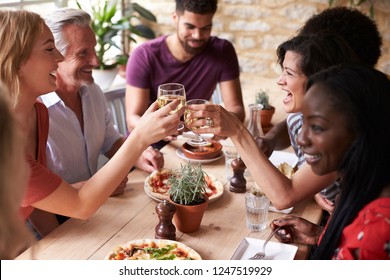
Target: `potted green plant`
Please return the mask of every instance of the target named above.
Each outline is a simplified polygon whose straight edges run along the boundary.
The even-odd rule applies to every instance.
[[[170,185],[169,193],[171,202],[176,206],[176,211],[174,215],[174,219],[177,229],[184,233],[194,232],[198,230],[205,210],[207,209],[208,203],[208,199],[206,195],[205,196],[207,183],[205,179],[206,174],[202,169],[200,164],[190,162],[181,166],[180,170],[175,170],[168,180],[168,184]]]
[[[260,91],[256,93],[256,98],[255,102],[262,105],[263,107],[261,111],[261,125],[264,133],[267,133],[272,127],[273,126],[271,122],[273,114],[275,113],[275,107],[270,104],[268,92],[264,90],[260,90]]]
[[[145,19],[152,22],[157,22],[156,17],[149,11],[137,3],[129,3],[126,7],[124,3],[120,4],[116,0],[112,1],[104,0],[98,0],[91,3],[89,11],[92,19],[91,26],[96,35],[97,44],[96,47],[96,52],[99,62],[98,70],[111,70],[114,79],[118,70],[117,65],[126,65],[129,51],[129,46],[130,42],[136,42],[134,35],[149,39],[155,38],[155,34],[153,30],[147,26],[142,24],[132,24],[135,19]],[[88,9],[84,8],[77,0],[76,2],[79,8],[88,11]],[[113,55],[116,48],[120,54]],[[98,75],[94,70],[94,77]],[[121,41],[121,45],[116,42]],[[107,80],[106,76],[103,80]],[[100,86],[104,88],[108,86]],[[109,55],[111,52],[112,56]]]

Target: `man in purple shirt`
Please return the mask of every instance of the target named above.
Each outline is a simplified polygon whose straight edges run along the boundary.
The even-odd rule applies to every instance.
[[[133,129],[138,120],[152,102],[157,99],[157,89],[160,84],[171,82],[182,83],[186,88],[187,100],[199,98],[210,100],[215,88],[219,84],[225,108],[237,116],[243,122],[245,118],[245,114],[239,77],[239,68],[237,56],[233,45],[226,40],[211,36],[212,20],[217,8],[217,0],[176,0],[176,10],[173,14],[173,18],[176,24],[176,33],[167,36],[163,36],[145,43],[134,50],[127,65],[126,76],[127,83],[126,92],[126,119],[129,132]]]

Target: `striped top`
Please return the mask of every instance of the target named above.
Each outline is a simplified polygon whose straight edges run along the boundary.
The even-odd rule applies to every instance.
[[[293,148],[298,159],[298,163],[297,164],[299,170],[302,166],[306,163],[303,152],[297,142],[297,135],[301,132],[303,124],[303,117],[302,113],[290,113],[287,118],[287,126],[291,144]],[[333,203],[335,202],[336,197],[340,190],[340,184],[336,181],[320,192],[321,196],[327,199]]]

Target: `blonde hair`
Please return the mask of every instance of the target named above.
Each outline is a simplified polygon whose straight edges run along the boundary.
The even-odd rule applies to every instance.
[[[7,10],[1,10],[0,15],[0,80],[7,86],[10,91],[11,97],[11,105],[14,109],[18,101],[20,93],[20,82],[18,77],[18,73],[22,65],[26,62],[30,55],[37,39],[42,32],[44,27],[44,21],[42,17],[35,13],[22,10],[15,11]]]
[[[0,259],[13,259],[24,249],[31,245],[33,241],[32,233],[28,229],[20,213],[20,204],[22,200],[26,186],[15,185],[15,176],[23,176],[24,174],[18,174],[17,167],[21,165],[20,160],[24,160],[21,152],[23,149],[24,144],[21,132],[17,130],[16,121],[10,109],[9,102],[9,94],[5,87],[0,82],[0,175]]]

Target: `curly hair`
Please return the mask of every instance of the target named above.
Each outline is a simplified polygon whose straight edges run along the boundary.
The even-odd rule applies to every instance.
[[[319,32],[327,30],[328,31],[334,32],[344,39],[355,52],[363,63],[369,66],[375,66],[381,54],[382,39],[375,22],[370,18],[358,10],[356,9],[345,7],[336,7],[327,9],[320,13],[315,15],[308,19],[304,25],[298,32],[299,35],[317,34]]]
[[[388,170],[388,160],[390,156],[390,128],[388,108],[390,101],[390,81],[385,74],[374,69],[360,65],[351,64],[333,67],[317,73],[309,78],[307,89],[316,84],[324,88],[333,108],[346,116],[350,127],[354,129],[356,137],[339,166],[338,171],[342,188],[338,202],[321,240],[320,244],[311,257],[315,259],[331,259],[339,245],[342,232],[357,216],[364,206],[379,197],[382,190],[390,184],[390,174]]]
[[[176,12],[180,14],[183,14],[185,10],[186,11],[198,14],[213,14],[216,12],[217,8],[217,0],[176,0]]]
[[[283,62],[287,51],[291,51],[299,54],[301,58],[298,66],[305,76],[307,77],[321,70],[338,64],[358,61],[358,57],[356,55],[346,42],[340,37],[333,33],[328,32],[325,32],[314,35],[298,35],[282,43],[277,49],[278,63],[283,68]]]

